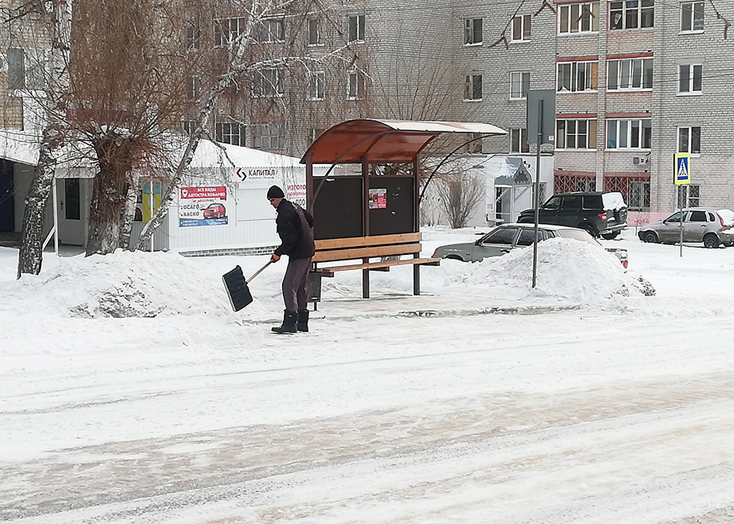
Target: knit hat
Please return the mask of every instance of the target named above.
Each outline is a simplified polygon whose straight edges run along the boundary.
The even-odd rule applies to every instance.
[[[269,199],[280,198],[284,198],[285,196],[283,190],[279,187],[275,185],[274,185],[269,188],[269,189],[267,193],[267,198]]]

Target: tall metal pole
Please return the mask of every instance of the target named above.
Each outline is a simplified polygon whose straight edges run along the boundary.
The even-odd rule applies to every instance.
[[[540,152],[543,134],[542,130],[543,114],[543,98],[538,99],[538,114],[536,154],[536,168],[535,179],[534,209],[535,213],[534,228],[533,261],[532,288],[536,288],[537,274],[537,261],[538,239],[539,205],[540,183]]]
[[[679,249],[680,253],[679,256],[682,257],[683,255],[683,240],[684,236],[683,221],[683,208],[684,210],[683,201],[683,195],[682,197],[683,186],[678,184],[678,191],[679,215],[679,228],[680,236]]]

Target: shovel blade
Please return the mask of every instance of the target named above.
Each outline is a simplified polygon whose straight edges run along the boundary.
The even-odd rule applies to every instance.
[[[222,276],[223,282],[231,305],[234,311],[239,311],[251,303],[253,299],[246,280],[241,268],[238,264],[235,268],[226,273]]]

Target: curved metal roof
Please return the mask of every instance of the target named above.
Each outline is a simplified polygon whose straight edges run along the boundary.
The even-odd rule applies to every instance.
[[[361,163],[366,154],[369,162],[411,162],[429,142],[442,133],[467,133],[487,135],[506,135],[507,132],[493,125],[480,123],[361,119],[357,119],[340,123],[323,132],[311,145],[301,160],[301,163],[331,164],[338,163]]]

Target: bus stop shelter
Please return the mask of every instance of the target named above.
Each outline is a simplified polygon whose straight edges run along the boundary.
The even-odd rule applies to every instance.
[[[306,166],[306,189],[307,205],[315,218],[314,235],[318,239],[419,232],[419,155],[431,141],[445,133],[470,135],[467,142],[486,137],[506,135],[506,131],[489,124],[477,123],[366,119],[357,119],[340,123],[323,132],[311,145],[301,160]],[[360,164],[362,170],[352,175],[334,175],[333,168],[338,164]],[[378,164],[407,164],[411,167],[392,174],[390,170],[378,171],[370,167]],[[331,164],[331,168],[322,176],[314,177],[314,164]]]

